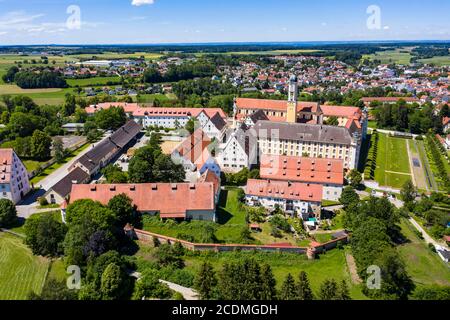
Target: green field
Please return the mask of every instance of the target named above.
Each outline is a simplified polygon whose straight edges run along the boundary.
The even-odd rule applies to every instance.
[[[40,292],[48,269],[49,263],[46,259],[38,257],[34,257],[31,252],[22,241],[20,238],[4,233],[0,233],[0,300],[25,300],[30,291]]]
[[[13,96],[21,95],[25,94],[33,100],[36,104],[41,105],[60,105],[64,103],[66,93],[77,94],[73,88],[59,89],[58,88],[50,89],[22,89],[14,85],[0,85],[0,96],[6,94]],[[30,92],[29,90],[34,90]]]
[[[401,188],[405,182],[411,179],[409,162],[407,148],[405,139],[390,137],[388,135],[379,133],[379,138],[377,160],[376,159],[377,168],[375,172],[375,179],[381,186],[390,186],[396,188]]]
[[[67,60],[71,61],[72,60],[89,60],[93,59],[100,60],[111,60],[120,59],[139,58],[144,55],[145,60],[155,60],[160,58],[164,55],[160,53],[153,53],[139,52],[127,54],[122,53],[105,52],[101,54],[89,54],[71,55],[65,56]]]
[[[362,60],[367,59],[372,60],[370,61],[376,60],[380,60],[382,64],[388,64],[393,63],[405,65],[409,65],[411,62],[412,55],[408,52],[404,52],[410,50],[406,49],[397,49],[395,50],[390,50],[377,52],[374,54],[368,55],[364,55],[362,59]]]
[[[443,56],[435,57],[427,59],[423,59],[419,60],[421,62],[427,64],[433,64],[437,66],[450,66],[450,55],[446,56]]]
[[[419,239],[415,232],[414,227],[406,219],[402,219],[400,226],[402,234],[408,239],[408,242],[397,247],[399,253],[405,262],[407,271],[417,285],[433,285],[450,286],[450,267],[443,262],[436,253],[433,253],[428,247],[423,240]]]
[[[100,86],[107,85],[108,82],[116,83],[120,83],[121,78],[117,76],[113,77],[98,77],[82,79],[69,79],[67,80],[67,84],[72,87],[78,86],[82,87],[93,86]]]

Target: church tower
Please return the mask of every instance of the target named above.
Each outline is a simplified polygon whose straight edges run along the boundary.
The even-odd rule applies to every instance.
[[[298,91],[298,87],[297,78],[294,74],[290,77],[289,84],[289,95],[287,109],[287,115],[286,119],[288,123],[296,123],[297,121],[297,111]]]

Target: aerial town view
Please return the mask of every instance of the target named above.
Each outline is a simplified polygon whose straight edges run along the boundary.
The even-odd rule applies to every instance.
[[[206,309],[189,309],[187,302],[228,301],[264,301],[276,308],[276,302],[310,300],[411,300],[450,300],[450,1],[417,1],[357,0],[311,2],[300,0],[192,1],[166,0],[74,1],[0,1],[0,300],[139,301],[156,306],[163,300],[177,306],[170,314],[206,318]],[[247,309],[229,309],[243,317]]]

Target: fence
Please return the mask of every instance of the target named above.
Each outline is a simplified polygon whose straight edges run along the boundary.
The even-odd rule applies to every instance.
[[[324,252],[337,247],[339,243],[344,244],[348,242],[349,236],[347,235],[313,247],[303,247],[289,246],[284,244],[274,245],[254,245],[232,244],[206,244],[194,243],[145,231],[136,229],[130,229],[125,232],[130,236],[142,241],[154,241],[156,238],[160,243],[172,245],[176,243],[180,243],[185,248],[192,251],[204,251],[227,252],[238,250],[245,251],[253,251],[276,252],[292,253],[313,255]]]

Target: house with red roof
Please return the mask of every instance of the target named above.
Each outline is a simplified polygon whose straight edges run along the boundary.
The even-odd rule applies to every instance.
[[[442,122],[443,126],[443,131],[445,132],[449,132],[450,130],[450,117],[444,117]]]
[[[10,200],[15,204],[21,201],[25,195],[27,195],[31,189],[27,170],[23,163],[14,151],[14,150],[10,148],[0,149],[0,199],[6,199]]]
[[[261,206],[269,210],[274,210],[278,207],[284,211],[293,215],[298,216],[305,220],[312,216],[316,217],[320,217],[320,211],[323,192],[323,187],[318,184],[312,184],[282,181],[249,179],[245,191],[246,196],[245,199],[248,206]]]

